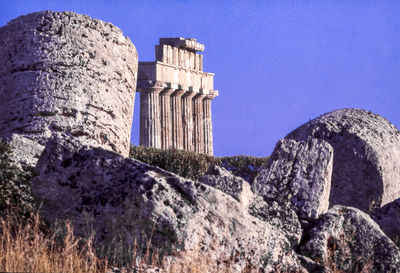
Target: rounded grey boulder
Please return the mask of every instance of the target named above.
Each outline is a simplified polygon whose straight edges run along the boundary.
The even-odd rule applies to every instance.
[[[289,134],[286,138],[299,141],[314,138],[325,140],[333,147],[333,165],[329,203],[331,207],[337,204],[359,208],[365,212],[369,212],[371,205],[382,206],[400,197],[400,145],[400,132],[395,126],[381,116],[365,110],[355,109],[341,109],[323,115],[301,126]]]
[[[61,12],[43,11],[18,17],[0,29],[0,83],[0,137],[10,138],[12,134],[19,134],[44,145],[53,132],[62,132],[78,138],[82,141],[127,155],[129,151],[130,136],[137,76],[137,52],[129,38],[124,36],[121,30],[109,23],[71,12]]]

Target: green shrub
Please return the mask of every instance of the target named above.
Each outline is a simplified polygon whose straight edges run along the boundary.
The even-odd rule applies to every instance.
[[[256,175],[267,162],[269,157],[260,158],[241,155],[242,156],[225,157],[215,157],[204,154],[200,154],[186,151],[173,149],[165,150],[140,146],[131,145],[130,154],[131,157],[151,165],[153,165],[174,173],[180,176],[194,180],[196,180],[200,177],[205,174],[207,170],[210,166],[215,164],[223,167],[231,171],[234,175],[239,176],[251,183]]]
[[[197,179],[205,173],[210,165],[217,163],[216,158],[205,154],[201,154],[180,150],[173,149],[165,150],[131,145],[130,154],[131,157],[151,165],[153,165],[174,173],[183,177],[195,180]]]
[[[241,155],[237,156],[219,158],[219,165],[230,171],[235,175],[241,177],[250,183],[252,183],[254,179],[264,166],[265,167],[268,161],[268,157],[256,157]]]

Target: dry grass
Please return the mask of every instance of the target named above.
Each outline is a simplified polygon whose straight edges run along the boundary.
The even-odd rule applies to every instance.
[[[103,273],[112,272],[112,268],[119,268],[116,272],[125,273],[129,273],[133,272],[137,273],[144,272],[150,268],[164,268],[164,262],[168,263],[168,269],[161,272],[169,272],[173,273],[180,272],[196,273],[207,272],[210,264],[206,262],[207,257],[197,256],[201,257],[201,261],[197,259],[193,261],[193,256],[189,255],[184,258],[180,258],[167,261],[167,258],[160,262],[160,255],[156,250],[151,253],[150,249],[151,237],[148,243],[146,251],[142,257],[137,251],[135,243],[132,259],[133,264],[123,267],[117,262],[114,264],[109,264],[107,260],[98,258],[95,252],[92,239],[83,240],[74,236],[73,230],[70,224],[66,223],[66,230],[63,234],[61,242],[57,236],[57,232],[52,234],[43,230],[43,226],[39,216],[37,214],[35,217],[24,222],[24,224],[17,224],[18,221],[12,217],[8,217],[5,219],[0,219],[0,272],[44,272],[81,273]]]
[[[71,225],[67,223],[65,231],[52,233],[44,230],[40,217],[37,215],[19,225],[13,217],[8,217],[4,220],[0,219],[0,272],[38,272],[45,273],[49,272],[60,273],[109,273],[114,272],[125,273],[137,273],[146,272],[150,268],[158,268],[163,270],[153,272],[186,273],[195,273],[214,272],[227,273],[232,272],[233,260],[217,263],[208,255],[198,250],[183,253],[177,252],[170,256],[161,258],[160,253],[156,251],[150,251],[151,237],[149,239],[144,255],[137,253],[136,243],[132,255],[132,263],[123,267],[116,260],[114,264],[109,263],[107,259],[100,259],[96,254],[92,238],[85,240],[75,237]],[[242,273],[255,272],[255,268],[247,263]],[[113,271],[113,267],[118,270]]]
[[[35,218],[28,221],[24,224],[15,225],[15,222],[10,217],[0,221],[0,271],[11,272],[61,272],[65,273],[69,272],[78,273],[96,273],[105,272],[108,266],[107,261],[99,259],[95,254],[91,239],[84,242],[74,236],[70,223],[66,225],[66,234],[64,238],[61,242],[57,242],[55,235],[47,235],[40,228],[41,224],[38,215]]]

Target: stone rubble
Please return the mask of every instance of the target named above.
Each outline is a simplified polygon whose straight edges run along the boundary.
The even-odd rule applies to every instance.
[[[335,268],[341,272],[400,272],[400,251],[392,241],[384,234],[376,223],[365,213],[355,208],[336,205],[320,217],[316,226],[308,232],[308,239],[300,248],[303,255],[307,256],[323,265],[327,265],[331,268]]]
[[[246,269],[252,269],[252,273],[261,270],[270,272],[277,268],[286,271],[305,272],[285,235],[275,227],[250,215],[242,205],[229,195],[201,183],[181,178],[173,174],[130,158],[125,158],[115,153],[82,145],[75,139],[65,140],[69,137],[55,135],[49,141],[38,163],[36,170],[38,174],[32,182],[32,191],[35,197],[42,202],[41,212],[50,223],[70,219],[73,223],[76,234],[86,236],[95,230],[97,244],[111,248],[122,243],[127,250],[137,241],[141,250],[146,248],[151,241],[151,248],[165,251],[166,255],[173,253],[179,256],[196,259],[207,258],[208,265],[220,265],[207,272],[222,272],[225,265],[228,272],[241,272]]]

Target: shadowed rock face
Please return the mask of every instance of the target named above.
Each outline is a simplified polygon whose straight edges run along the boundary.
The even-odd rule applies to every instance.
[[[82,142],[87,141],[128,156],[137,72],[137,52],[129,38],[123,36],[121,30],[109,23],[71,12],[61,12],[43,11],[16,18],[0,29],[0,117],[0,137],[10,138],[13,133],[22,135],[44,145],[53,132],[60,131],[72,136],[80,138]]]
[[[371,203],[381,206],[400,197],[400,157],[400,132],[395,126],[382,117],[365,110],[353,109],[341,109],[321,116],[301,126],[289,134],[286,138],[297,140],[304,140],[312,138],[323,139],[331,145],[334,151],[332,177],[331,181],[330,206],[337,204],[356,207],[368,213]]]
[[[389,203],[382,207],[377,209],[371,213],[371,217],[380,227],[385,234],[390,238],[398,245],[400,245],[400,199],[396,199],[395,201]]]

